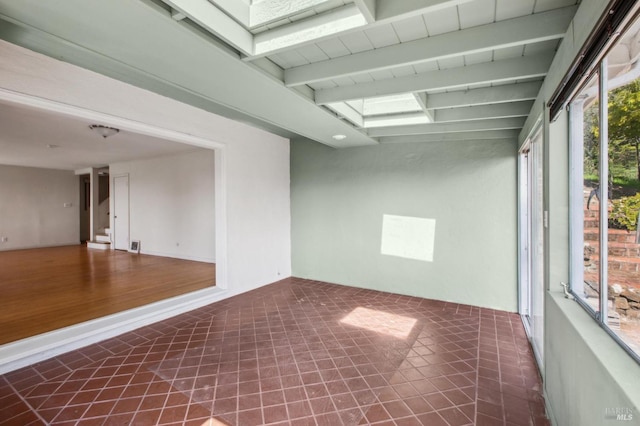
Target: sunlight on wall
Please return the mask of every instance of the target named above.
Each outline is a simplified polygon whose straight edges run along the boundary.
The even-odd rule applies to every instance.
[[[434,241],[436,220],[434,219],[387,215],[383,215],[381,250],[382,254],[424,261],[433,262],[434,250]]]
[[[408,337],[417,321],[416,319],[403,316],[382,311],[374,310],[362,307],[358,307],[352,311],[339,322],[397,338],[404,339]]]

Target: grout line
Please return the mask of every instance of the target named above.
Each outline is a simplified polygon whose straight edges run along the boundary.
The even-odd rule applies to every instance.
[[[33,413],[46,425],[48,423],[38,412],[26,399],[21,393],[17,391],[12,383],[5,379],[4,379],[7,384],[11,389],[30,410]]]
[[[497,363],[503,425],[506,421],[501,357],[506,355],[510,363],[511,348],[505,345],[502,351],[499,333],[509,330],[512,334],[506,337],[516,350],[514,354],[519,361],[521,354],[517,350],[513,320],[495,311],[472,308],[458,304],[424,304],[404,296],[375,293],[368,291],[329,286],[317,288],[319,283],[297,281],[292,285],[278,287],[273,291],[256,292],[252,297],[219,306],[221,310],[209,308],[152,327],[154,337],[108,355],[101,354],[92,367],[70,369],[70,374],[83,368],[90,368],[94,371],[87,380],[94,377],[101,368],[120,368],[142,358],[136,371],[122,374],[129,376],[123,391],[133,384],[147,386],[135,410],[127,413],[135,418],[152,383],[158,382],[170,387],[160,408],[159,420],[166,411],[172,391],[180,391],[175,385],[181,368],[196,368],[196,379],[205,361],[208,347],[230,345],[228,368],[236,372],[235,412],[219,415],[223,420],[235,416],[235,422],[239,419],[241,354],[251,349],[250,341],[257,346],[257,333],[268,335],[268,343],[266,359],[274,358],[275,364],[269,363],[280,382],[278,389],[284,393],[283,373],[297,376],[301,382],[297,385],[305,398],[299,401],[309,404],[310,419],[325,420],[342,412],[334,403],[332,397],[345,392],[354,399],[361,419],[365,418],[370,407],[379,403],[392,422],[406,417],[393,418],[386,407],[377,398],[384,389],[394,390],[392,384],[373,388],[366,379],[374,372],[384,379],[408,360],[423,330],[426,331],[424,345],[432,348],[431,355],[444,355],[445,363],[463,363],[472,369],[475,358],[475,401],[455,405],[438,386],[434,391],[454,405],[432,412],[443,418],[442,411],[474,403],[473,408],[468,407],[469,416],[478,421],[479,386],[482,342],[490,346],[486,360]],[[374,347],[379,343],[370,332],[346,328],[336,323],[343,314],[358,304],[418,318],[419,329],[415,328],[405,342],[398,342],[387,338],[380,342],[388,353],[386,358],[370,357],[366,347]],[[329,400],[331,409],[325,413],[314,414],[307,388],[301,376],[308,373],[318,374],[334,368],[339,373],[335,379],[312,384],[321,384]],[[178,357],[173,378],[166,380],[151,368]],[[192,385],[190,394],[178,392],[187,399],[183,421],[199,417],[188,408],[198,405],[206,409],[204,404],[192,400],[196,386]],[[213,416],[223,353],[214,353],[212,360],[217,360],[213,396],[208,412]],[[352,391],[339,369],[357,369],[345,371],[349,379],[364,380],[366,385],[363,390]],[[365,391],[376,397],[370,405],[359,403],[355,395]],[[256,370],[260,370],[260,352],[255,346],[252,353],[246,352],[247,361],[255,360]],[[260,413],[264,415],[262,379],[258,376],[258,394],[261,402]],[[335,381],[344,383],[345,388],[334,394],[329,385]],[[38,414],[8,380],[3,378],[11,388],[33,412]],[[280,355],[290,359],[295,368],[289,372],[288,364],[279,362]],[[409,376],[401,375],[400,384],[414,385]],[[308,367],[301,371],[299,361],[309,358]],[[287,399],[283,393],[283,403],[288,418],[290,415]],[[470,391],[473,383],[462,386],[452,382],[458,391],[465,387]],[[125,399],[121,393],[109,411],[113,412],[117,403]],[[477,337],[474,357],[472,343],[474,332]],[[58,375],[53,379],[43,381],[56,383],[63,376]],[[341,349],[342,354],[335,356],[330,353],[335,349]],[[405,400],[397,392],[392,401]],[[463,375],[469,381],[474,375],[467,371]],[[59,408],[58,416],[68,406],[68,402]],[[293,347],[299,342],[301,351],[294,352]],[[357,366],[370,366],[362,373]],[[121,346],[107,343],[102,348]],[[416,361],[425,355],[414,353]],[[380,362],[384,362],[384,375],[380,370]],[[68,382],[68,377],[59,384],[58,388]],[[339,296],[335,291],[339,288],[344,290]],[[306,302],[301,305],[296,301],[303,298]],[[149,381],[141,375],[151,374]],[[192,361],[197,359],[199,363],[192,366]],[[435,377],[447,378],[446,373]],[[159,348],[167,348],[162,355]],[[341,358],[340,367],[335,362]],[[74,397],[82,393],[76,390]]]
[[[478,309],[478,314],[477,344],[476,363],[475,391],[474,417],[473,423],[477,424],[478,409],[479,387],[479,379],[480,359],[481,337],[481,332],[483,324],[482,309]]]

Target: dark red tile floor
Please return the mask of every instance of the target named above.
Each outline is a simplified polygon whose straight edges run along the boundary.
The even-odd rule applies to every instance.
[[[536,366],[519,316],[511,313],[292,278],[252,291],[5,375],[0,377],[0,425],[153,425],[186,424],[195,426],[219,424],[240,425],[454,425],[548,425]]]

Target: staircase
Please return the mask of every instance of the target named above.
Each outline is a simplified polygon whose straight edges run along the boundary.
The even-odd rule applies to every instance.
[[[102,232],[95,235],[95,240],[87,242],[87,247],[91,249],[104,250],[109,250],[111,247],[111,233],[110,228],[104,228]]]
[[[609,229],[607,248],[608,255],[609,285],[619,284],[628,287],[640,288],[640,244],[636,244],[636,233],[624,230]],[[591,275],[597,276],[599,264],[599,237],[598,218],[599,210],[598,203],[594,203],[591,210],[584,209],[584,256],[585,278]]]

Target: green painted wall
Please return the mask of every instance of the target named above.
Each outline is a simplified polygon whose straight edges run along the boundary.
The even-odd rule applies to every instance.
[[[555,292],[549,292],[546,299],[546,321],[549,325],[545,342],[545,394],[553,424],[560,426],[623,425],[627,426],[640,425],[640,366],[626,354],[620,348],[577,303],[564,298],[562,294]],[[608,418],[617,409],[630,410],[631,417],[624,421]]]
[[[292,263],[294,276],[403,294],[513,311],[517,309],[516,165],[516,142],[504,140],[383,145],[337,150],[306,140],[293,140],[291,146]],[[433,263],[380,254],[383,214],[436,219]]]
[[[546,247],[546,293],[544,311],[544,388],[548,413],[554,426],[589,426],[640,425],[640,366],[575,302],[564,298],[561,292],[560,282],[570,282],[569,255],[569,172],[569,125],[567,113],[563,112],[552,124],[545,118],[545,208],[548,212],[549,225],[545,232]],[[608,2],[600,0],[583,0],[562,43],[520,138],[522,143],[541,113],[548,117],[548,109],[543,106],[555,90],[601,15]],[[615,408],[632,410],[632,418],[626,421],[607,418]]]

